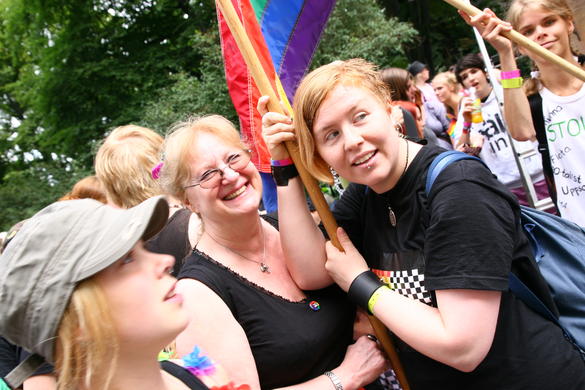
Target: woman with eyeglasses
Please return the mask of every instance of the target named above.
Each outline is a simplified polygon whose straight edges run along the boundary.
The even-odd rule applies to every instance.
[[[169,193],[175,196],[201,217],[204,233],[191,255],[186,258],[180,273],[177,289],[184,297],[184,305],[194,321],[177,339],[177,351],[180,355],[198,345],[232,374],[234,382],[251,384],[252,389],[271,389],[292,386],[305,389],[333,387],[338,384],[347,390],[359,388],[373,381],[384,369],[385,361],[375,342],[363,336],[351,347],[354,310],[337,287],[313,291],[303,291],[295,284],[288,271],[275,221],[260,216],[258,211],[262,188],[260,175],[250,160],[249,152],[240,139],[237,131],[227,119],[216,115],[189,120],[175,125],[165,142],[165,162],[161,172],[162,184]]]

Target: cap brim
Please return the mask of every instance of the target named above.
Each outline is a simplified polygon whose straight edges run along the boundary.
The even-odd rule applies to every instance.
[[[158,196],[149,199],[134,207],[126,210],[108,210],[111,212],[116,211],[116,215],[112,224],[112,231],[119,234],[113,239],[118,240],[117,245],[113,245],[107,242],[103,243],[104,250],[98,254],[92,263],[80,271],[76,279],[80,281],[92,276],[111,265],[131,250],[140,239],[145,241],[151,238],[159,232],[165,225],[167,221],[169,212],[168,204],[164,196]]]

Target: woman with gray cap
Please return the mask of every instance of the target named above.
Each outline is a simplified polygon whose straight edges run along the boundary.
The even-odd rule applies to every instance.
[[[168,203],[161,197],[154,197],[129,210],[116,209],[88,199],[56,202],[42,210],[26,222],[0,259],[0,335],[31,352],[31,356],[3,379],[12,388],[16,388],[43,362],[52,363],[56,368],[58,389],[207,389],[205,385],[186,369],[170,362],[158,365],[157,356],[187,325],[188,319],[182,308],[182,297],[175,293],[176,280],[168,274],[174,264],[171,256],[151,253],[145,250],[143,243],[158,232],[165,224],[168,214]]]

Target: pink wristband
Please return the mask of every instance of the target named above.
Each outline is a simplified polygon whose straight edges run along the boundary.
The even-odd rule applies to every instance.
[[[508,79],[512,79],[516,78],[521,77],[521,74],[519,69],[515,69],[517,70],[507,71],[501,71],[501,79],[503,80]]]
[[[469,129],[472,125],[472,123],[470,122],[464,122],[463,124],[463,128],[465,128]]]
[[[293,165],[293,162],[291,158],[286,158],[288,159],[276,160],[271,160],[271,166],[286,166]]]

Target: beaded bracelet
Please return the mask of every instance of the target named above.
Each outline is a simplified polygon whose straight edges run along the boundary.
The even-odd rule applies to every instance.
[[[507,71],[501,71],[500,75],[500,79],[503,80],[510,79],[514,79],[522,76],[519,69],[515,69],[517,70]]]

